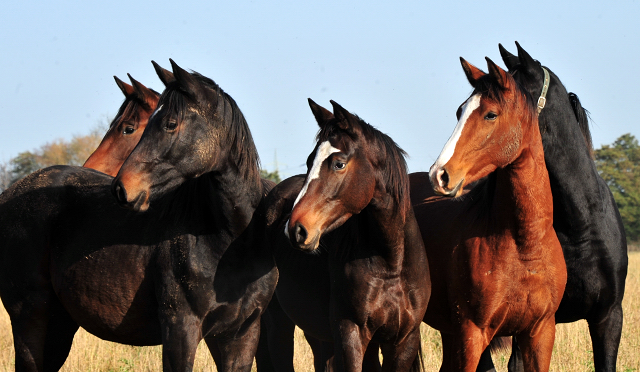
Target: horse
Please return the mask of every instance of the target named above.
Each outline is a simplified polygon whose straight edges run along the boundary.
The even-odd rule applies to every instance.
[[[340,371],[361,371],[367,350],[372,350],[375,357],[380,344],[383,356],[382,370],[404,371],[421,369],[419,328],[430,296],[427,256],[410,203],[408,178],[403,152],[391,139],[332,101],[333,114],[309,99],[310,106],[320,128],[315,148],[307,160],[308,171],[305,178],[297,177],[284,181],[273,189],[266,201],[267,226],[276,237],[276,262],[282,279],[277,286],[277,297],[283,308],[302,329],[320,339],[333,341],[335,348],[333,367]],[[283,262],[291,245],[307,254],[307,259]],[[299,193],[290,208],[290,198],[282,198],[280,194],[289,195],[288,184]],[[313,257],[320,251],[322,258]],[[375,348],[368,347],[372,341]]]
[[[125,99],[115,118],[111,123],[107,132],[98,146],[85,162],[83,166],[97,170],[114,177],[135,146],[137,145],[150,117],[157,105],[159,97],[159,93],[143,85],[128,75],[132,85],[126,83],[114,76],[116,83],[124,95]]]
[[[0,197],[0,296],[11,318],[16,356],[16,370],[58,370],[65,361],[78,326],[102,339],[132,345],[162,345],[164,371],[191,370],[199,341],[204,339],[220,371],[250,371],[257,346],[261,314],[272,296],[278,274],[272,254],[264,249],[260,239],[264,225],[260,203],[272,185],[262,181],[259,175],[259,158],[246,121],[235,101],[210,79],[194,72],[190,74],[171,61],[173,73],[153,64],[166,87],[137,147],[123,164],[116,178],[83,167],[55,166],[34,173],[5,191]],[[148,186],[145,199],[140,198],[131,184],[135,179],[138,187]]]
[[[461,58],[463,71],[475,91],[457,110],[458,124],[429,173],[411,174],[413,207],[426,246],[431,272],[432,296],[423,321],[441,331],[444,353],[442,371],[475,371],[482,353],[494,337],[514,335],[521,347],[527,371],[548,371],[555,334],[555,312],[561,300],[566,280],[566,270],[561,247],[553,228],[553,202],[533,100],[510,75],[487,58],[489,73],[485,73]],[[425,177],[431,185],[430,191],[413,189],[424,184]]]
[[[540,96],[546,84],[549,93],[542,99],[546,104],[539,112],[539,123],[554,203],[554,228],[562,247],[567,267],[568,280],[563,297],[555,317],[557,323],[568,323],[583,319],[587,320],[591,334],[595,372],[616,371],[616,363],[623,322],[622,302],[628,265],[627,246],[623,225],[614,199],[608,187],[599,174],[592,159],[593,150],[586,112],[576,94],[568,93],[558,77],[547,67],[543,67],[535,60],[516,42],[518,55],[513,55],[500,44],[499,49],[503,60],[516,81],[533,96]],[[508,366],[510,371],[523,371],[522,361],[516,343]]]

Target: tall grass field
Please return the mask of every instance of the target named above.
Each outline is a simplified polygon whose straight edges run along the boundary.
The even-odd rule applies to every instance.
[[[158,371],[162,369],[161,354],[161,347],[133,347],[100,340],[81,329],[75,336],[72,350],[61,371],[111,371],[115,372],[136,371]],[[640,371],[640,252],[630,252],[629,257],[629,271],[626,284],[626,291],[623,304],[624,312],[624,326],[618,359],[618,371],[623,372]],[[551,371],[573,371],[578,372],[593,371],[592,350],[587,324],[584,320],[575,323],[558,325],[553,355],[551,363]],[[5,309],[0,305],[0,371],[13,371],[14,355],[10,321]],[[423,324],[422,331],[422,339],[425,367],[425,371],[438,371],[441,358],[441,343],[439,333]],[[312,355],[301,331],[296,329],[295,369],[300,372],[313,371]],[[214,364],[203,341],[197,351],[194,371],[216,371]],[[498,371],[507,371],[506,365],[509,356],[507,352],[500,352],[493,355]]]

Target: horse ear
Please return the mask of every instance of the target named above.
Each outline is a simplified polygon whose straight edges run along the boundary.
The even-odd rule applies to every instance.
[[[538,68],[539,64],[522,48],[518,42],[516,42],[519,60],[524,69],[528,71],[534,71],[534,69]]]
[[[470,84],[474,87],[476,86],[476,83],[479,78],[485,75],[485,73],[481,70],[466,61],[464,58],[460,57],[461,64],[467,78]]]
[[[505,49],[502,45],[503,44],[499,44],[499,50],[502,58],[505,64],[509,71],[511,71],[515,69],[515,68],[519,63],[520,62],[519,57],[512,54]]]
[[[151,101],[157,101],[157,94],[136,80],[132,78],[130,74],[127,74],[135,90],[138,95],[145,103],[149,103]]]
[[[165,69],[158,65],[155,61],[151,61],[155,69],[158,76],[165,86],[169,86],[168,85],[176,80],[172,72]]]
[[[357,134],[359,131],[359,125],[357,121],[351,113],[334,101],[330,100],[331,105],[332,103],[335,118],[338,120],[338,125],[341,129],[346,131],[351,134]]]
[[[130,85],[126,83],[121,80],[116,76],[114,76],[116,83],[122,92],[125,96],[126,97],[134,93],[134,88]]]
[[[510,84],[510,80],[508,78],[508,73],[504,70],[498,66],[489,58],[485,57],[488,67],[489,71],[489,75],[496,80],[499,85],[504,88],[508,88]]]
[[[174,75],[180,87],[185,92],[191,95],[197,99],[199,96],[199,86],[194,78],[191,73],[183,69],[179,66],[171,59],[170,60]]]
[[[334,114],[329,111],[323,107],[315,103],[312,99],[308,98],[309,105],[314,116],[319,126],[323,126],[330,120],[334,118]]]

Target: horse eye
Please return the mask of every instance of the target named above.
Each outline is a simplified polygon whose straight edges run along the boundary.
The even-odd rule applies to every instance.
[[[125,135],[129,135],[134,133],[135,132],[135,128],[132,126],[126,126],[123,130],[123,134]]]
[[[177,121],[173,120],[169,120],[165,125],[165,130],[170,131],[174,130],[176,129],[178,124]]]
[[[346,163],[337,161],[337,162],[334,163],[334,169],[337,170],[341,170],[345,168],[346,167]]]
[[[496,119],[498,115],[497,114],[493,112],[488,112],[490,113],[487,113],[484,119],[492,121]]]

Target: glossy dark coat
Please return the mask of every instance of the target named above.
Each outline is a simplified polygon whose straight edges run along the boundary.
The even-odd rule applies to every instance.
[[[377,349],[381,346],[384,359],[383,370],[404,370],[420,368],[419,351],[419,324],[430,294],[428,267],[424,249],[408,198],[408,180],[402,152],[391,140],[333,102],[335,115],[309,101],[321,129],[316,150],[326,141],[341,150],[324,160],[319,170],[319,179],[310,181],[306,192],[292,211],[294,201],[306,180],[299,176],[285,180],[274,188],[267,198],[267,226],[281,276],[276,290],[279,303],[291,319],[316,342],[325,341],[316,371],[326,362],[337,370],[373,370],[379,368]],[[317,155],[315,149],[307,161],[310,169]],[[334,344],[334,353],[327,353],[326,344]],[[309,253],[292,250],[291,245]],[[332,365],[329,359],[336,355]],[[289,239],[284,234],[286,228]]]
[[[250,371],[257,345],[260,315],[269,302],[277,280],[277,273],[271,253],[255,242],[264,224],[258,206],[271,185],[260,180],[257,154],[245,121],[234,101],[209,79],[183,70],[172,62],[174,74],[155,65],[167,88],[160,99],[163,111],[152,116],[143,137],[116,179],[87,168],[59,166],[36,172],[3,193],[0,199],[0,295],[12,321],[18,371],[57,370],[65,361],[75,332],[79,325],[102,339],[133,345],[163,345],[163,370],[168,371],[191,371],[197,345],[204,337],[220,371]],[[136,187],[147,187],[145,198],[137,197],[124,180],[137,180]],[[147,204],[127,202],[126,194]]]

